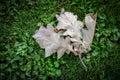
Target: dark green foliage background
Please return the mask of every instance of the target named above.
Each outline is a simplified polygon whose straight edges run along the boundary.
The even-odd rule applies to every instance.
[[[119,80],[120,78],[120,45],[119,47],[120,41],[120,23],[119,25],[120,19],[120,1],[118,0],[0,0],[0,79],[3,80]],[[44,58],[44,53],[45,55],[44,49],[41,49],[34,39],[33,40],[32,36],[39,27],[39,26],[43,25],[47,25],[49,23],[56,25],[57,21],[55,17],[56,14],[60,14],[60,9],[64,7],[66,11],[68,11],[72,12],[77,15],[79,20],[83,20],[85,15],[88,13],[98,13],[97,20],[97,24],[95,32],[95,36],[92,45],[91,44],[92,49],[90,52],[82,55],[83,60],[87,66],[88,67],[88,71],[86,73],[80,62],[79,58],[75,56],[72,54],[69,55],[65,54],[62,58],[58,60],[56,57],[56,53],[48,58]]]

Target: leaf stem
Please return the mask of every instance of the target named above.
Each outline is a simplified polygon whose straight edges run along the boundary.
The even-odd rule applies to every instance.
[[[81,56],[80,52],[78,50],[78,55],[81,62],[86,72],[87,72],[87,68],[82,59]]]

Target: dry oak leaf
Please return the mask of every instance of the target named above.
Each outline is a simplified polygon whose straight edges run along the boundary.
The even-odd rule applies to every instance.
[[[95,32],[96,20],[97,13],[95,14],[90,13],[85,16],[85,21],[84,19],[85,23],[85,24],[87,28],[88,29],[84,29],[83,27],[82,32],[83,38],[83,42],[86,48],[87,49],[83,49],[84,52],[88,52],[86,50],[90,51],[88,50],[90,50],[90,46],[93,40],[94,34]]]
[[[41,48],[45,48],[45,57],[47,57],[51,55],[56,52],[57,52],[57,56],[58,58],[62,57],[65,52],[68,53],[72,51],[73,51],[72,46],[71,47],[69,37],[68,37],[64,39],[65,38],[61,37],[59,33],[54,32],[54,29],[52,25],[50,24],[48,24],[47,27],[48,28],[46,28],[42,26],[40,27],[38,31],[37,31],[35,35],[32,36],[36,39],[36,40],[40,46]]]
[[[77,15],[72,14],[74,13],[68,12],[64,12],[62,11],[60,15],[56,15],[57,21],[58,19],[58,24],[56,28],[59,30],[63,29],[67,30],[61,35],[67,36],[71,36],[70,37],[71,42],[75,42],[72,44],[74,46],[74,50],[77,51],[80,45],[84,45],[82,41],[81,42],[82,36],[82,35],[81,31],[83,27],[83,22],[77,20]]]

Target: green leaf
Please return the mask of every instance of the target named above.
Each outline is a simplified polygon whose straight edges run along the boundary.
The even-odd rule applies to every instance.
[[[26,67],[25,66],[21,66],[20,68],[22,71],[26,71]]]
[[[59,67],[59,63],[56,61],[55,60],[54,64],[57,69]]]
[[[31,53],[33,50],[33,48],[31,47],[29,47],[29,52],[27,53]]]
[[[106,15],[104,14],[100,14],[97,16],[101,19],[106,19]]]
[[[17,64],[13,63],[12,66],[12,68],[18,68]]]
[[[56,72],[57,76],[60,76],[61,74],[61,70],[57,70]]]
[[[34,76],[35,75],[38,75],[38,71],[33,71]]]
[[[95,50],[92,54],[93,56],[97,56],[99,53],[96,51]]]
[[[40,22],[36,24],[38,25],[36,26],[41,26],[43,24]]]

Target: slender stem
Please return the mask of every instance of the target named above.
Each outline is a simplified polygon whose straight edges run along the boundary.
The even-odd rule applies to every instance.
[[[78,55],[81,62],[85,70],[86,72],[87,70],[87,68],[83,61],[81,57],[81,55],[78,51],[79,54]]]

